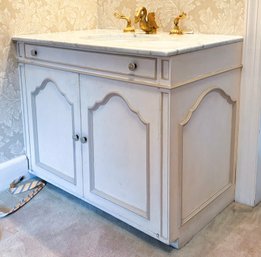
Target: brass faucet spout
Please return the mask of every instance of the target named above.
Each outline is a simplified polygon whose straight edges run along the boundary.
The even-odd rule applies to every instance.
[[[153,12],[147,13],[147,9],[145,7],[141,7],[136,11],[135,18],[135,23],[137,23],[139,22],[140,29],[144,31],[148,34],[154,34],[157,32],[158,26],[156,23],[155,18],[155,13]]]

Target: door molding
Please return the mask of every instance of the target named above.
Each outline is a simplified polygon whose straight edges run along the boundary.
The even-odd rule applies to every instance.
[[[90,151],[89,155],[90,163],[90,191],[95,194],[105,199],[126,209],[135,213],[136,214],[148,219],[150,218],[150,124],[146,122],[139,112],[133,109],[129,103],[121,94],[113,92],[106,95],[100,102],[96,102],[92,107],[88,109],[89,139]],[[143,125],[145,129],[146,139],[146,181],[145,185],[146,189],[146,206],[145,210],[142,209],[134,205],[124,201],[118,198],[106,193],[106,192],[96,188],[95,178],[94,155],[95,157],[94,150],[95,146],[94,145],[94,125],[93,114],[101,107],[105,107],[110,101],[113,97],[118,97],[127,107],[129,112],[134,114],[136,120]]]
[[[259,173],[261,172],[258,168],[258,153],[260,137],[259,131],[260,131],[261,84],[261,73],[261,25],[260,21],[261,17],[261,0],[248,0],[246,3],[246,26],[244,46],[243,57],[243,66],[244,66],[242,74],[241,91],[240,100],[241,98],[240,111],[239,138],[238,151],[237,172],[236,195],[236,201],[252,206],[257,205],[257,190]]]

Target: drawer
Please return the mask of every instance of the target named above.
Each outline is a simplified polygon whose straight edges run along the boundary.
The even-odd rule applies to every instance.
[[[72,66],[98,71],[105,72],[127,75],[144,78],[155,80],[157,76],[157,62],[156,58],[146,58],[133,56],[129,56],[110,54],[92,52],[77,50],[57,48],[55,47],[42,46],[27,44],[25,44],[25,59],[37,60],[49,63],[53,63]]]
[[[242,49],[243,45],[241,41],[236,43],[230,44],[204,49],[197,51],[182,54],[174,56],[171,61],[171,69],[172,87],[175,87],[187,84],[195,81],[201,79],[209,77],[232,70],[236,69],[241,68],[242,53]]]

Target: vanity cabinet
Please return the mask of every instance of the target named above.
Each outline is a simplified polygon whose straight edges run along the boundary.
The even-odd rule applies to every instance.
[[[171,43],[158,41],[159,49],[144,49],[122,48],[87,44],[78,45],[60,41],[59,37],[50,43],[50,39],[43,40],[33,36],[16,37],[23,107],[26,149],[31,173],[36,175],[65,190],[159,240],[175,247],[181,247],[230,203],[234,200],[239,96],[242,42],[241,38],[213,36],[214,43],[205,44],[200,47],[196,43],[197,36],[189,35],[183,41],[196,46],[183,49],[176,47],[172,52],[162,50],[162,46]]]

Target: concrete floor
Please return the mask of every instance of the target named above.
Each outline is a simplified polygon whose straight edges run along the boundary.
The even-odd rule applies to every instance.
[[[231,204],[204,229],[199,233],[184,247],[180,250],[176,250],[157,241],[80,200],[52,186],[48,185],[29,203],[13,215],[0,220],[0,257],[7,257],[85,257],[162,257],[166,256],[183,257],[261,257],[261,204],[254,209],[236,204]]]

